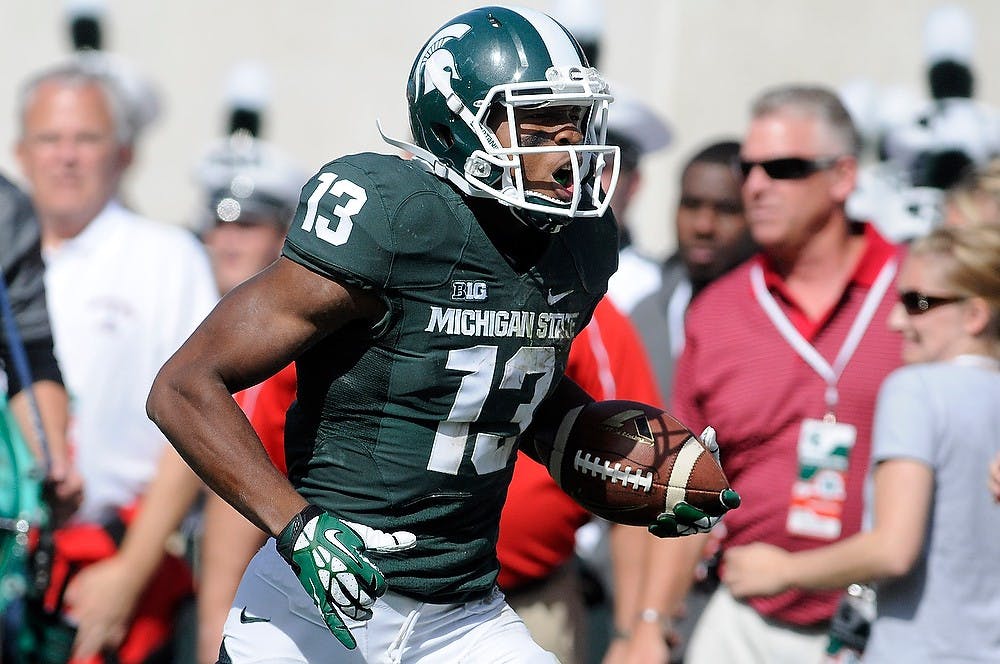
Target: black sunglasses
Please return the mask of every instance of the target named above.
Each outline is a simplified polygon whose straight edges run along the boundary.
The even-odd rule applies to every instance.
[[[738,168],[744,179],[748,177],[755,166],[760,166],[769,178],[776,180],[793,180],[806,178],[820,171],[831,168],[840,158],[839,156],[810,159],[799,157],[789,157],[779,158],[762,161],[747,161],[741,160],[737,161]]]
[[[932,296],[921,293],[917,291],[906,291],[899,294],[899,299],[908,315],[915,316],[926,312],[933,308],[940,306],[965,300],[965,297],[953,296]]]

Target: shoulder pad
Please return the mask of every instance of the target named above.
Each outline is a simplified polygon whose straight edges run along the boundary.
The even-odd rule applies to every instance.
[[[366,153],[341,158],[328,163],[303,187],[298,208],[288,234],[283,255],[328,276],[380,290],[440,282],[447,278],[436,260],[445,252],[453,263],[468,234],[456,211],[462,207],[460,197],[439,179],[406,161],[394,156]]]

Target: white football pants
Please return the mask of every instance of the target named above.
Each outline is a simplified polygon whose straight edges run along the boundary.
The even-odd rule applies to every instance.
[[[223,654],[234,664],[266,662],[272,663],[417,664],[558,664],[558,660],[535,643],[520,619],[506,603],[498,589],[485,599],[462,604],[427,604],[390,592],[378,599],[372,608],[374,615],[369,621],[344,620],[359,645],[355,650],[348,650],[330,633],[319,612],[291,569],[276,551],[272,538],[252,559],[242,579],[224,627]]]

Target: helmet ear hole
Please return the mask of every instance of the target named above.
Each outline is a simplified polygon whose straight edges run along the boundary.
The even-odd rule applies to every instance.
[[[495,100],[490,105],[482,120],[482,124],[495,132],[498,128],[502,121],[507,119],[507,115],[506,108],[502,100]]]
[[[430,127],[436,139],[447,149],[451,149],[455,143],[455,138],[450,128],[443,124],[439,123],[432,123]]]

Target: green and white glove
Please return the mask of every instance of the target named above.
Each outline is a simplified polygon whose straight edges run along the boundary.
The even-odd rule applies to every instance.
[[[683,501],[676,504],[672,512],[664,512],[658,516],[656,522],[648,527],[649,532],[658,537],[676,537],[709,532],[721,519],[723,515],[711,516]],[[721,466],[719,450],[715,430],[709,426],[701,433],[700,440]],[[740,505],[741,499],[737,492],[728,488],[722,495],[723,504],[729,509],[735,509]]]
[[[357,642],[344,623],[343,615],[355,620],[365,621],[372,617],[371,604],[388,589],[385,580],[379,569],[364,555],[365,551],[384,553],[401,551],[414,547],[416,538],[412,533],[402,531],[388,533],[355,523],[342,521],[315,505],[308,505],[290,521],[277,538],[277,551],[289,564],[321,612],[330,631],[347,649],[355,649]]]

